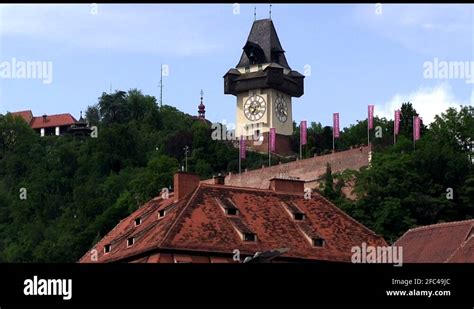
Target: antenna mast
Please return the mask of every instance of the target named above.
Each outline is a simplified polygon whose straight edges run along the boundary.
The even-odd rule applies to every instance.
[[[163,86],[163,67],[161,63],[160,65],[160,87],[159,85],[160,89],[160,109],[162,106],[162,102]]]

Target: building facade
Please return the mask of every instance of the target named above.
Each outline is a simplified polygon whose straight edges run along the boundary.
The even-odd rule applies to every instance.
[[[82,112],[79,120],[77,120],[69,113],[51,115],[33,116],[32,110],[25,110],[27,111],[13,112],[9,114],[20,117],[27,122],[30,127],[42,137],[47,136],[59,136],[69,132],[74,134],[79,133],[82,135],[87,135],[91,133],[86,122],[82,117]]]

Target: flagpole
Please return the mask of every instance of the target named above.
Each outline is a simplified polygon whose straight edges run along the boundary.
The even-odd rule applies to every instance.
[[[333,127],[333,154],[335,151],[335,146],[334,131],[334,125]]]
[[[268,135],[268,165],[270,168],[271,164],[271,153],[270,148],[271,150],[270,145],[271,142],[270,137],[271,137],[271,133],[269,130]]]
[[[367,134],[368,142],[367,146],[369,146],[370,142],[370,138],[369,119],[370,116],[368,116],[367,123]]]
[[[302,148],[301,133],[301,124],[300,126],[300,161],[302,158]]]
[[[394,146],[396,144],[396,140],[395,127],[395,119],[394,121],[394,127],[393,132]]]
[[[241,150],[242,146],[242,142],[240,139],[239,144],[239,175],[241,172],[241,162],[242,148]],[[242,140],[242,137],[241,138]]]

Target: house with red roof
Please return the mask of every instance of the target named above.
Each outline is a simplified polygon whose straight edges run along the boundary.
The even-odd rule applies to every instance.
[[[401,238],[397,240],[394,246],[399,246],[403,248],[403,263],[474,263],[474,219],[470,220],[444,223],[418,227],[408,230]]]
[[[374,246],[388,246],[384,239],[355,220],[317,193],[313,193],[310,198],[304,196],[304,182],[299,180],[272,178],[268,189],[262,189],[224,185],[224,176],[215,177],[213,183],[202,183],[197,175],[178,171],[174,176],[174,191],[169,194],[156,197],[122,220],[80,259],[79,263],[104,263],[115,262],[148,263],[224,263],[241,262],[246,258],[260,256],[271,256],[267,261],[280,262],[315,262],[320,261],[351,262],[351,249],[364,243]]]
[[[20,117],[26,121],[32,129],[36,131],[41,136],[49,136],[54,135],[59,136],[69,131],[70,127],[76,125],[82,121],[82,112],[80,121],[76,120],[71,114],[67,113],[61,114],[37,116],[38,117],[33,116],[31,109],[26,111],[12,112],[11,115]]]

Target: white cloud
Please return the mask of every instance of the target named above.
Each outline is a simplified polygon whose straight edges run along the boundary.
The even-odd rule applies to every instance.
[[[375,115],[389,119],[393,119],[395,110],[400,108],[402,104],[409,101],[423,120],[424,124],[429,124],[433,121],[435,116],[445,112],[448,108],[453,107],[457,108],[461,105],[468,105],[470,101],[464,101],[457,98],[453,95],[451,88],[446,82],[435,87],[421,87],[417,90],[408,94],[396,94],[388,101],[380,105],[376,105],[375,110]],[[474,104],[474,91],[471,91],[470,104]]]
[[[460,54],[465,58],[473,47],[474,5],[470,4],[382,4],[382,14],[375,14],[375,5],[371,4],[356,6],[354,13],[354,18],[357,23],[380,36],[391,40],[410,50],[425,54],[439,56],[450,55],[455,52]]]
[[[91,4],[61,5],[28,5],[0,5],[0,38],[17,37],[22,37],[54,43],[74,48],[95,49],[112,49],[116,51],[163,53],[167,55],[174,55],[185,56],[212,52],[220,47],[209,24],[201,21],[208,19],[205,9],[191,5],[177,9],[168,5],[126,5],[98,4],[97,14],[93,14],[93,8]]]

